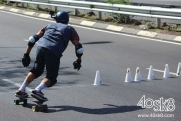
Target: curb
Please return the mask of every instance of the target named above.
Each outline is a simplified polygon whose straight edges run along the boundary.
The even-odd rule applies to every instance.
[[[142,30],[135,29],[112,25],[101,23],[84,20],[80,20],[71,18],[70,19],[69,23],[72,24],[84,26],[100,29],[105,30],[117,32],[128,34],[140,36],[145,37],[156,39],[164,40],[168,41],[177,42],[181,43],[181,36],[172,35],[159,33],[155,32],[153,32]],[[52,20],[51,16],[48,14],[33,12],[23,10],[14,8],[6,7],[8,6],[0,6],[0,10],[11,12],[28,16],[36,17],[45,19]]]

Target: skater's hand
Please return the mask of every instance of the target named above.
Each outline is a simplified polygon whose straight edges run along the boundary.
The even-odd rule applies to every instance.
[[[74,69],[77,70],[75,69],[79,70],[81,67],[81,60],[77,60],[73,62]]]
[[[31,60],[29,54],[27,53],[25,53],[22,59],[22,65],[23,63],[24,67],[28,67],[29,65]]]

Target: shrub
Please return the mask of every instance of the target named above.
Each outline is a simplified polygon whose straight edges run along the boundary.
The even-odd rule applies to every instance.
[[[112,19],[112,21],[118,24],[119,23],[127,22],[125,23],[129,22],[126,20],[129,19],[128,15],[116,13],[108,13],[108,15],[110,15]],[[129,5],[131,2],[131,0],[108,0],[108,3],[115,4],[120,4]]]

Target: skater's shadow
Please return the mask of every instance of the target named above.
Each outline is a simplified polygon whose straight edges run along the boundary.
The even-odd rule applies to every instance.
[[[68,111],[70,110],[82,113],[91,114],[95,114],[100,115],[105,114],[109,114],[122,113],[134,111],[138,110],[143,109],[142,107],[138,106],[119,106],[107,104],[103,104],[108,106],[110,107],[104,108],[98,108],[94,109],[81,107],[71,106],[54,106],[48,107],[48,112],[46,113],[52,113],[62,111]]]

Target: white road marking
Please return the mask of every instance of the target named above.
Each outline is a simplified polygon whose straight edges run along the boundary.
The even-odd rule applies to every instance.
[[[80,23],[82,25],[89,26],[93,26],[95,23],[96,22],[86,21],[85,20]]]
[[[141,30],[137,33],[137,35],[150,37],[154,37],[158,34],[155,32],[153,32]]]
[[[4,9],[6,7],[4,6],[0,6],[0,9]]]
[[[20,9],[11,8],[10,11],[14,12],[18,12],[19,10]]]
[[[123,27],[119,26],[110,25],[105,29],[110,30],[116,31],[120,31],[124,28]]]
[[[28,15],[32,15],[36,12],[25,12],[24,14]]]
[[[22,84],[16,83],[8,79],[1,79],[4,81],[14,85],[20,87],[21,85]],[[26,86],[26,91],[27,89],[30,93],[32,90],[32,89],[27,87]]]
[[[164,70],[152,69],[157,72],[161,72],[164,73]],[[170,74],[175,75],[176,75],[176,73],[170,72]],[[149,71],[149,68],[145,68],[148,69]]]
[[[73,85],[69,86],[63,85],[65,86],[55,87],[53,88],[56,89],[66,88],[79,87],[87,87],[87,85],[77,85],[71,86]],[[12,80],[6,79],[2,79],[2,81],[4,81],[14,85],[18,87],[22,86],[21,85],[21,84],[13,82]],[[32,91],[32,89],[27,87],[26,86],[26,90],[30,92]]]
[[[175,41],[181,42],[181,36],[177,36],[174,40]]]
[[[166,41],[158,39],[150,38],[142,37],[134,35],[132,35],[121,33],[109,31],[97,29],[93,28],[85,27],[77,25],[70,25],[73,26],[86,29],[97,31],[108,33],[113,34],[126,36],[131,37],[144,39],[158,42],[167,43],[177,45],[181,45],[181,43],[174,42],[170,41]],[[39,18],[32,17],[30,16],[22,15],[18,14],[5,11],[0,11],[1,12],[7,13],[19,16],[30,18],[39,20],[51,22],[56,22],[52,20],[48,20]]]
[[[51,15],[41,13],[38,17],[45,18],[49,18],[50,16]]]

